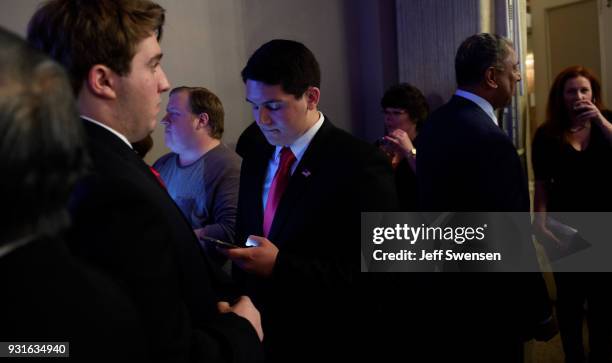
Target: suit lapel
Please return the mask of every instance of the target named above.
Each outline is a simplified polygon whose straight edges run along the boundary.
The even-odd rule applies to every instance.
[[[325,154],[325,148],[329,134],[333,127],[326,116],[324,123],[312,139],[301,160],[291,177],[288,185],[282,197],[275,215],[268,238],[272,241],[278,240],[277,237],[287,222],[287,220],[292,213],[300,213],[301,209],[299,205],[299,200],[308,200],[309,196],[308,192],[312,181],[319,176],[320,167],[324,160]]]

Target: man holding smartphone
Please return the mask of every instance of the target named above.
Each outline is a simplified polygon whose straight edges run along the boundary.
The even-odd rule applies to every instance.
[[[262,324],[267,333],[264,345],[267,360],[271,362],[319,361],[346,358],[346,353],[357,338],[353,330],[356,310],[350,303],[354,296],[355,253],[360,241],[360,211],[390,211],[397,206],[391,167],[383,154],[373,146],[357,139],[332,124],[328,116],[318,111],[321,93],[319,64],[311,51],[299,42],[277,39],[265,43],[251,56],[242,72],[246,88],[246,100],[251,106],[261,137],[250,135],[250,152],[243,155],[237,222],[237,241],[256,247],[224,250],[236,267],[235,271],[262,314]]]

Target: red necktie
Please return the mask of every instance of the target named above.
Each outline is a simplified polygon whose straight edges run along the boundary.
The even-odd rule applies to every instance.
[[[287,186],[291,175],[291,166],[296,159],[290,148],[286,147],[283,147],[280,153],[280,160],[279,165],[272,182],[268,195],[264,213],[263,231],[266,238],[268,236],[274,217],[277,208],[283,193]]]
[[[151,166],[149,166],[150,171],[153,173],[159,183],[162,187],[166,188],[166,186],[160,174],[156,169]]]

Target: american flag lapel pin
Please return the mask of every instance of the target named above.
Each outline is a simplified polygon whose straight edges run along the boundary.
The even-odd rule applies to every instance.
[[[308,169],[303,169],[305,170],[301,170],[303,171],[301,172],[304,177],[308,177],[312,174],[311,173]]]

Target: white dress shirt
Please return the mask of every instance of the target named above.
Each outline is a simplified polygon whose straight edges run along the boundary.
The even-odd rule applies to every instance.
[[[106,129],[114,134],[127,144],[129,147],[133,149],[132,145],[131,144],[126,137],[117,131],[106,125],[89,117],[82,115],[80,115],[81,118],[89,122],[93,123]]]
[[[316,123],[308,130],[290,145],[285,145],[290,148],[296,159],[291,168],[291,175],[295,171],[304,154],[310,143],[322,125],[324,120],[323,114],[319,112],[320,117]],[[265,204],[266,206],[269,191],[280,162],[280,152],[284,146],[276,146],[275,152],[269,162],[263,187],[262,196],[262,205],[265,211]]]
[[[483,98],[477,95],[467,91],[459,89],[457,89],[454,95],[456,95],[469,100],[477,104],[491,119],[495,124],[495,125],[499,126],[498,121],[493,108],[491,104]]]

